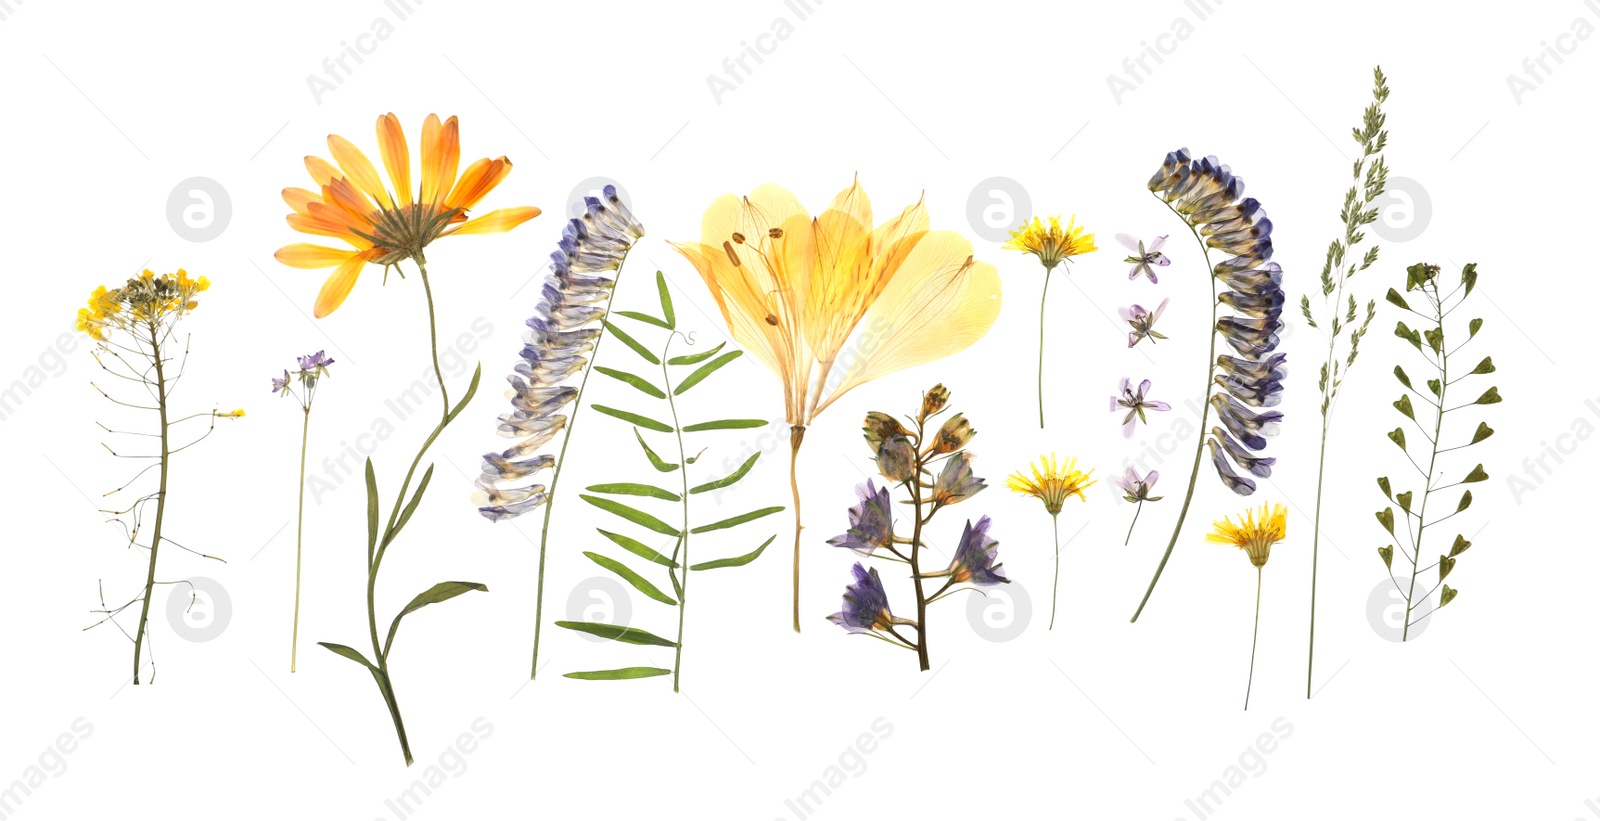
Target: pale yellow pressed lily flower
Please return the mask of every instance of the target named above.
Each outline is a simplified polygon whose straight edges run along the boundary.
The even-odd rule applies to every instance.
[[[954,232],[930,230],[928,214],[920,201],[875,228],[868,194],[856,182],[836,196],[821,216],[812,217],[791,192],[774,184],[762,185],[743,198],[728,194],[715,200],[704,214],[701,241],[673,244],[696,267],[716,301],[734,341],[776,373],[784,388],[785,418],[791,427],[791,486],[795,501],[794,628],[799,631],[799,571],[800,507],[794,465],[805,430],[826,407],[853,388],[884,375],[960,352],[986,333],[999,315],[1001,285],[994,266],[974,260],[971,243]],[[847,365],[840,362],[851,337],[858,341]],[[833,379],[836,364],[845,370]]]
[[[284,189],[283,198],[293,211],[286,220],[296,231],[344,240],[351,248],[340,249],[307,243],[288,244],[274,255],[284,265],[308,269],[335,268],[319,292],[313,313],[320,319],[337,309],[351,292],[361,271],[370,262],[388,267],[408,258],[424,265],[423,249],[435,239],[449,235],[505,232],[539,215],[540,209],[529,206],[500,209],[468,220],[467,213],[510,174],[511,162],[505,158],[476,160],[457,177],[460,155],[458,122],[454,116],[443,122],[431,113],[424,122],[421,143],[420,186],[413,195],[409,149],[397,117],[393,113],[378,117],[376,130],[382,161],[394,191],[388,190],[367,156],[342,136],[330,135],[327,143],[337,166],[317,157],[307,157],[304,163],[321,193],[299,188]]]

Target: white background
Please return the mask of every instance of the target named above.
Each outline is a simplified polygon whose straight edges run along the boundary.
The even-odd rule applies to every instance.
[[[0,202],[10,297],[0,381],[33,383],[3,419],[5,702],[0,784],[52,769],[11,814],[35,819],[204,814],[233,818],[396,818],[387,804],[444,757],[451,770],[411,817],[520,816],[778,818],[879,719],[891,730],[814,811],[814,817],[948,817],[983,811],[1066,818],[1198,819],[1188,802],[1241,762],[1252,770],[1214,812],[1217,818],[1586,818],[1600,806],[1593,698],[1593,535],[1570,514],[1591,501],[1596,446],[1564,434],[1600,428],[1600,401],[1583,317],[1597,295],[1585,263],[1594,210],[1584,193],[1599,44],[1571,37],[1519,101],[1505,79],[1598,10],[1576,2],[1527,3],[1485,14],[1458,6],[1358,2],[1319,7],[1229,0],[1204,21],[1183,3],[934,6],[830,0],[802,22],[780,1],[696,5],[426,3],[404,22],[384,3],[4,3],[0,32],[6,178]],[[480,453],[505,446],[491,431],[539,276],[575,184],[598,175],[622,182],[648,230],[617,307],[649,308],[655,267],[671,281],[681,323],[711,345],[724,333],[698,276],[664,241],[698,239],[701,210],[716,196],[779,181],[817,211],[858,172],[882,219],[925,193],[935,228],[960,229],[1003,274],[1005,306],[992,333],[961,355],[872,383],[840,400],[807,435],[800,471],[807,514],[803,636],[790,633],[786,514],[737,532],[781,533],[774,550],[750,567],[698,576],[681,696],[662,679],[598,684],[561,679],[562,671],[669,661],[663,654],[593,642],[546,625],[543,676],[528,685],[537,518],[491,526],[465,501]],[[415,140],[427,112],[460,115],[463,159],[508,154],[517,167],[483,207],[538,204],[546,214],[508,235],[444,241],[429,250],[443,338],[490,329],[461,359],[484,363],[484,391],[433,449],[434,487],[383,569],[380,614],[444,578],[484,581],[491,589],[409,616],[391,662],[418,763],[407,772],[370,678],[313,642],[365,643],[360,474],[308,503],[300,672],[288,673],[298,412],[267,389],[294,355],[324,348],[339,361],[312,418],[312,472],[392,413],[383,406],[428,369],[420,284],[366,274],[343,309],[319,322],[309,314],[322,274],[281,267],[271,253],[293,241],[278,190],[309,183],[300,160],[338,132],[376,156],[371,123],[391,110]],[[1379,63],[1391,77],[1389,165],[1429,197],[1429,215],[1397,203],[1379,265],[1355,283],[1381,310],[1337,413],[1327,467],[1316,698],[1303,697],[1321,339],[1287,312],[1291,379],[1277,472],[1255,498],[1289,503],[1290,531],[1268,565],[1253,702],[1242,712],[1254,579],[1243,554],[1202,540],[1210,521],[1245,507],[1203,465],[1196,502],[1167,573],[1139,624],[1127,623],[1176,519],[1193,442],[1170,437],[1202,375],[1206,285],[1197,250],[1143,186],[1166,152],[1183,145],[1229,162],[1270,214],[1291,300],[1314,288],[1353,155],[1350,139]],[[94,422],[126,421],[88,386],[98,372],[84,343],[59,340],[93,286],[181,266],[214,282],[186,327],[195,350],[179,407],[248,410],[174,464],[169,535],[229,563],[164,552],[162,578],[211,577],[226,591],[232,621],[213,641],[186,642],[155,606],[156,685],[128,687],[130,644],[108,626],[86,632],[103,578],[109,599],[136,590],[144,565],[95,510],[126,474]],[[972,447],[990,490],[938,519],[940,545],[953,546],[962,515],[992,514],[1004,567],[1031,599],[1031,621],[1015,641],[986,641],[959,597],[932,610],[933,673],[917,674],[912,657],[827,625],[854,556],[828,547],[868,463],[857,425],[868,409],[902,413],[941,380],[980,432]],[[1369,596],[1383,577],[1374,476],[1410,470],[1382,433],[1398,424],[1391,367],[1409,355],[1380,296],[1419,260],[1481,266],[1481,287],[1465,311],[1487,321],[1474,347],[1495,357],[1503,403],[1483,411],[1497,436],[1447,462],[1463,473],[1481,459],[1492,478],[1456,523],[1476,542],[1450,579],[1463,593],[1413,644],[1388,642],[1369,623]],[[966,213],[975,185],[996,175],[1020,182],[1038,214],[1075,213],[1101,243],[1050,290],[1049,430],[1035,428],[1033,378],[1040,268],[979,235]],[[571,494],[591,482],[639,479],[642,463],[619,423],[582,419],[551,542],[546,618],[561,618],[603,572],[581,558],[600,520]],[[1004,476],[1046,451],[1077,455],[1104,481],[1064,513],[1061,613],[1046,632],[1051,566],[1048,515],[1004,488]],[[781,410],[779,383],[748,357],[696,390],[687,413],[774,417]],[[169,223],[165,202],[178,182],[198,175],[227,190],[232,217],[213,241],[186,241]],[[1144,447],[1158,451],[1165,501],[1146,510],[1131,546],[1121,544],[1132,511],[1105,482]],[[1127,443],[1105,403],[1121,376],[1148,377],[1175,408]],[[1113,234],[1174,234],[1161,284],[1129,283]],[[706,80],[782,16],[795,31],[719,101]],[[775,445],[722,512],[788,502],[784,448]],[[1115,308],[1164,296],[1169,344],[1126,351]],[[431,423],[431,402],[373,452],[387,504],[400,471]],[[395,29],[318,100],[306,82],[381,17]],[[1106,82],[1182,17],[1195,29],[1118,100]],[[635,595],[633,623],[670,634],[666,609]],[[93,730],[67,754],[46,753],[80,716]],[[493,730],[467,755],[448,752],[478,718]],[[1247,753],[1277,721],[1292,730],[1266,754]],[[729,435],[713,465],[751,444]],[[457,396],[471,370],[449,374]]]

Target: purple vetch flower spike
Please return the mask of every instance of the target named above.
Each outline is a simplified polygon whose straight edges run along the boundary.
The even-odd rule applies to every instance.
[[[852,633],[888,632],[894,624],[911,623],[894,617],[890,610],[886,592],[875,568],[868,570],[858,562],[851,568],[855,582],[848,585],[843,596],[842,610],[825,618]]]
[[[512,518],[549,501],[544,485],[507,486],[543,470],[560,470],[554,456],[537,452],[570,425],[566,408],[579,401],[579,388],[563,383],[586,368],[599,341],[620,265],[644,229],[618,198],[614,185],[605,187],[604,198],[585,198],[583,217],[567,221],[551,260],[549,273],[541,287],[534,315],[528,319],[519,361],[508,378],[512,411],[499,417],[498,434],[520,440],[502,453],[485,455],[475,498],[482,514],[495,522]]]
[[[1240,495],[1245,496],[1251,495],[1256,489],[1255,483],[1249,479],[1238,475],[1224,457],[1215,439],[1211,439],[1206,443],[1211,453],[1214,466],[1223,483],[1231,490]]]
[[[966,524],[948,572],[953,583],[969,582],[979,586],[987,586],[1011,582],[1001,571],[1003,565],[996,562],[998,541],[988,537],[988,530],[992,523],[988,516],[982,516],[975,525],[969,520]]]
[[[869,477],[867,482],[856,487],[859,503],[848,510],[850,526],[846,533],[828,540],[829,545],[852,550],[863,556],[871,556],[874,550],[881,548],[893,549],[893,533],[892,504],[888,485],[879,489]]]

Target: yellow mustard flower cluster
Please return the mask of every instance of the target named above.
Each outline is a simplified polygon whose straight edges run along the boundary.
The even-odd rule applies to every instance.
[[[174,274],[157,275],[146,269],[137,277],[129,279],[123,287],[112,289],[99,285],[91,295],[85,308],[79,309],[75,328],[99,341],[106,341],[110,329],[125,328],[132,324],[158,322],[169,316],[180,315],[197,307],[197,295],[208,289],[210,282],[206,277],[191,278],[184,269],[180,269]]]

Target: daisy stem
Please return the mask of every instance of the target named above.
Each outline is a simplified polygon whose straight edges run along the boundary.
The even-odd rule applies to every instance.
[[[1044,351],[1046,304],[1051,269],[1046,267],[1046,274],[1040,302],[1040,322],[1038,368],[1037,373],[1037,393],[1039,409],[1039,422],[1041,430],[1045,427],[1044,414],[1044,404],[1042,390],[1042,377],[1044,361]]]
[[[539,669],[538,660],[542,623],[542,612],[548,536],[558,481],[566,462],[565,455],[574,433],[576,421],[582,408],[583,392],[598,356],[601,345],[606,337],[604,329],[616,291],[620,283],[628,252],[624,251],[618,262],[617,274],[612,283],[611,297],[606,300],[606,306],[600,318],[602,331],[596,338],[581,379],[554,467],[546,494],[545,509],[540,533],[536,591],[536,607],[530,679],[535,680]]]
[[[1058,516],[1052,514],[1052,524],[1054,544],[1054,558],[1055,572],[1052,590],[1052,600],[1051,617],[1048,629],[1053,630],[1056,612],[1057,596],[1059,586],[1060,550]]]
[[[1193,497],[1205,445],[1206,422],[1209,414],[1209,402],[1203,402],[1196,452],[1184,501],[1168,545],[1152,578],[1146,592],[1130,622],[1137,622],[1170,558],[1180,534]],[[1217,332],[1216,328],[1218,303],[1215,290],[1215,277],[1212,273],[1208,278],[1208,287],[1211,293],[1212,316],[1211,320],[1206,383],[1201,395],[1206,397],[1211,390],[1212,376],[1215,368]],[[1202,250],[1209,271],[1211,267],[1209,260],[1209,250],[1195,228],[1190,226],[1191,231]],[[1169,210],[1177,211],[1168,203]]]
[[[1125,547],[1131,540],[1131,535],[1140,513],[1142,509],[1143,500],[1141,500],[1136,507],[1136,511],[1125,539]]]
[[[140,660],[148,619],[151,598],[154,585],[167,493],[170,454],[169,443],[167,399],[168,386],[164,374],[164,367],[159,337],[154,320],[149,326],[152,357],[154,366],[160,429],[160,475],[156,501],[157,507],[151,539],[147,578],[144,588],[141,612],[136,631],[133,665],[133,684],[139,685]]]
[[[1258,581],[1252,642],[1252,648],[1244,709],[1248,710],[1249,699],[1253,681],[1253,672],[1259,629],[1259,614],[1260,608],[1263,567],[1258,565]]]
[[[302,445],[300,457],[300,470],[298,490],[298,503],[296,544],[295,589],[291,651],[291,673],[297,672],[298,620],[301,596],[301,579],[306,463],[310,408],[308,404],[303,409],[304,413],[302,433]]]

